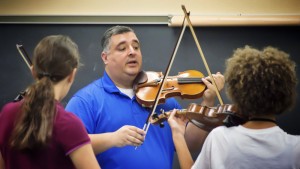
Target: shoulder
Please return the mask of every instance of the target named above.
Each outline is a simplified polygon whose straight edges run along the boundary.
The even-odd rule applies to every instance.
[[[70,103],[71,102],[77,104],[79,103],[77,102],[89,103],[95,99],[96,98],[100,99],[103,97],[97,97],[99,96],[103,96],[104,94],[104,92],[102,84],[101,79],[98,79],[96,80],[84,87],[78,90],[71,98],[68,103],[67,108]]]
[[[84,126],[82,122],[77,116],[72,113],[68,112],[60,105],[58,105],[57,108],[57,113],[56,115],[54,127],[55,127],[55,131],[61,133],[65,133],[70,132],[70,134],[75,133],[73,132],[77,133],[80,132],[84,134],[88,134],[87,133]]]
[[[7,103],[7,104],[3,106],[0,115],[0,144],[2,144],[3,139],[9,138],[11,130],[14,128],[14,123],[17,118],[18,115],[20,111],[20,103],[18,102],[10,102],[12,103]]]
[[[18,108],[20,105],[21,101],[17,101],[19,102],[11,102],[7,103],[2,107],[1,112],[4,112],[9,110]]]
[[[280,130],[276,133],[279,135],[281,135],[281,136],[284,140],[286,142],[290,145],[293,145],[294,147],[298,147],[298,150],[300,150],[300,135],[296,135],[290,134],[283,130],[282,130],[279,126],[277,130]]]
[[[17,101],[19,102],[10,102],[4,105],[1,110],[0,117],[3,116],[10,116],[16,114],[18,112],[19,112],[21,104],[21,101]]]
[[[74,125],[79,125],[77,124],[81,125],[81,121],[77,116],[72,113],[65,110],[60,103],[57,103],[57,107],[56,122],[60,124],[64,124],[65,125],[74,123]]]
[[[210,131],[209,135],[218,135],[220,133],[228,132],[229,128],[225,126],[219,126],[215,128],[211,131]]]
[[[228,136],[232,135],[232,133],[234,133],[237,127],[237,126],[228,127],[224,126],[219,126],[215,128],[211,131],[210,132],[208,136],[208,139],[210,139],[214,140],[218,138],[223,139],[227,139]]]
[[[102,78],[98,79],[87,85],[76,92],[74,96],[80,96],[91,95],[95,94],[96,91],[97,93],[100,92],[103,87],[101,80],[101,79]]]

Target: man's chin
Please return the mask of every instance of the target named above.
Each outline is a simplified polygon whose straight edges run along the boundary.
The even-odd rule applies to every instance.
[[[138,74],[140,72],[140,68],[136,67],[131,67],[133,68],[129,68],[125,71],[129,74],[135,75]]]
[[[126,71],[128,72],[126,73],[130,76],[136,76],[139,72],[139,70],[137,69],[135,70]]]

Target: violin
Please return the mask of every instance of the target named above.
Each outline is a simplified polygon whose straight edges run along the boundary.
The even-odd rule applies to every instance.
[[[201,81],[204,76],[201,72],[194,70],[188,70],[183,72],[179,72],[177,76],[168,76],[160,94],[158,104],[165,103],[166,98],[173,97],[177,96],[183,99],[194,99],[201,98],[207,86]],[[135,91],[137,100],[142,106],[147,107],[151,107],[154,103],[156,96],[161,85],[162,80],[164,76],[161,72],[157,72],[149,71],[147,72],[142,72],[137,76],[134,87],[133,87]]]
[[[198,127],[207,131],[211,131],[214,128],[219,126],[224,125],[228,127],[235,126],[245,123],[247,121],[247,117],[246,117],[238,112],[236,106],[235,106],[231,104],[225,104],[214,107],[201,106],[201,105],[195,103],[191,103],[188,107],[187,109],[182,109],[176,110],[176,112],[175,116],[179,117],[182,116],[186,118],[191,122]],[[153,114],[150,123],[157,125],[159,124],[162,128],[164,126],[163,122],[167,120],[171,112],[172,111],[165,112],[161,109],[162,113],[160,114]]]

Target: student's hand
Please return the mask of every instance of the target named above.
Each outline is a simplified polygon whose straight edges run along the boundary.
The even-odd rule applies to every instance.
[[[168,119],[168,122],[171,128],[173,136],[176,134],[178,134],[184,136],[186,125],[188,121],[188,119],[183,116],[177,117],[176,114],[176,109],[174,109],[171,113]]]
[[[214,85],[210,82],[208,81],[212,81],[209,75],[208,77],[202,78],[202,80],[207,87],[207,88],[204,92],[203,96],[202,96],[205,103],[201,105],[212,106],[214,105],[214,101],[216,96],[216,89]],[[217,74],[212,74],[212,75],[217,86],[219,91],[221,91],[223,88],[225,83],[225,79],[223,75],[219,72],[215,73]]]
[[[121,147],[129,145],[136,146],[137,146],[141,145],[144,141],[145,131],[141,129],[134,126],[125,125],[113,133],[112,141],[114,141],[116,147]]]

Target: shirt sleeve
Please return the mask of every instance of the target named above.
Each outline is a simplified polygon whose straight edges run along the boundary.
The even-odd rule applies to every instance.
[[[56,125],[55,131],[54,129],[56,139],[62,147],[66,155],[70,154],[70,153],[84,145],[90,143],[90,139],[85,128],[79,118],[74,115],[70,113],[65,113],[64,117],[60,117],[60,120]]]

